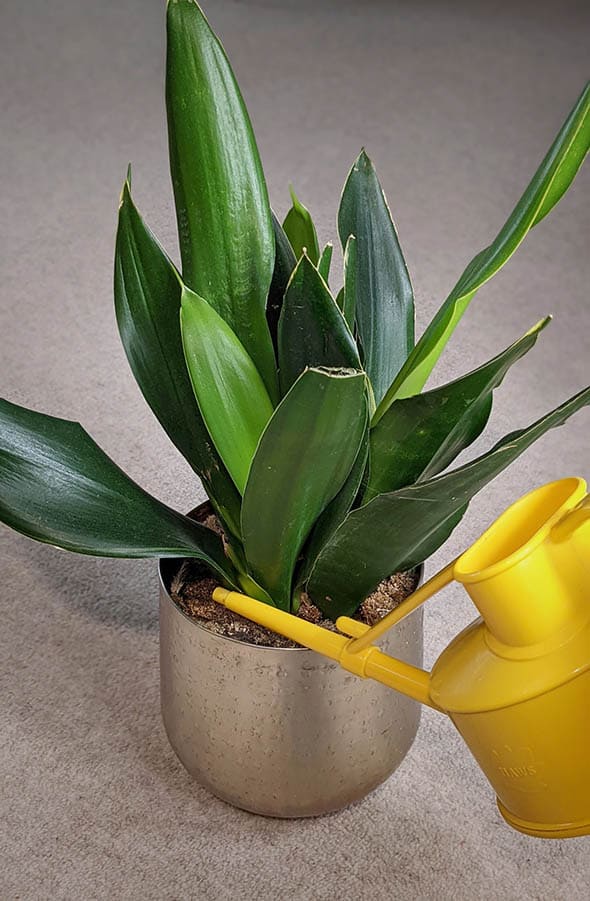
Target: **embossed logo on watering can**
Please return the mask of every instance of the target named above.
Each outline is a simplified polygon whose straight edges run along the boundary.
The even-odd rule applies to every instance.
[[[543,778],[544,763],[536,759],[533,749],[529,747],[524,747],[513,749],[510,745],[504,744],[501,749],[493,749],[492,754],[496,759],[498,772],[521,790],[529,792],[536,792],[546,790],[547,784]]]

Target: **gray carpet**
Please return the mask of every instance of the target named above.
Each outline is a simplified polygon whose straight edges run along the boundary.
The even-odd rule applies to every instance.
[[[373,899],[588,899],[590,892],[590,839],[551,843],[520,836],[503,824],[486,783],[449,724],[434,712],[425,712],[417,741],[404,764],[386,785],[353,809],[316,821],[268,821],[230,808],[190,781],[166,743],[158,711],[156,580],[154,563],[81,559],[40,546],[2,529],[0,888],[1,899],[77,899]],[[425,323],[472,255],[494,237],[584,83],[589,19],[583,4],[435,2],[240,2],[209,0],[208,13],[227,46],[252,114],[275,208],[285,213],[289,179],[318,218],[321,239],[332,238],[339,192],[350,164],[364,143],[376,164],[397,222],[416,289],[419,327]],[[0,9],[1,393],[23,404],[81,421],[101,445],[143,486],[183,510],[202,497],[199,486],[153,419],[134,384],[118,340],[112,306],[112,251],[118,196],[128,159],[133,161],[136,202],[167,247],[175,248],[163,109],[163,8],[157,0],[32,0]],[[515,259],[475,300],[439,366],[438,379],[452,378],[503,348],[549,311],[556,321],[501,388],[483,447],[575,392],[588,379],[589,169],[549,219],[531,234]],[[429,573],[460,551],[513,499],[536,485],[567,474],[589,475],[587,411],[537,444],[478,498],[446,547],[429,564]],[[452,591],[430,606],[426,619],[428,662],[473,615],[461,593]]]

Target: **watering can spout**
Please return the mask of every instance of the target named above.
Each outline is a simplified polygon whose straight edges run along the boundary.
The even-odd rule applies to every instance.
[[[370,631],[369,627],[358,621],[343,617],[337,622],[342,634],[331,631],[237,592],[219,587],[212,592],[214,600],[231,610],[318,653],[337,661],[344,669],[362,678],[372,678],[428,706],[437,707],[430,697],[429,687],[430,675],[422,669],[390,657],[371,644],[357,652],[351,652],[357,641]]]

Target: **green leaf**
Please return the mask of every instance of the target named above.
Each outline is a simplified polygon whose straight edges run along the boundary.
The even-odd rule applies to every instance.
[[[308,369],[298,380],[277,408],[262,436],[251,466],[242,504],[242,531],[245,554],[253,576],[268,593],[279,608],[290,609],[293,568],[315,521],[344,484],[356,457],[367,427],[367,406],[364,374],[353,371]]]
[[[590,402],[590,388],[586,388],[532,425],[505,437],[491,451],[455,470],[426,481],[378,496],[367,504],[351,512],[321,552],[308,583],[308,590],[314,602],[331,618],[352,614],[365,597],[385,578],[394,572],[410,569],[426,559],[439,548],[460,520],[473,496],[507,467],[535,441],[550,429],[561,425],[574,413]]]
[[[511,366],[533,347],[540,332],[551,320],[547,317],[532,328],[525,335],[487,363],[457,380],[431,391],[394,402],[376,426],[371,430],[370,447],[370,478],[364,498],[365,503],[376,496],[434,476],[443,470],[468,446],[480,435],[489,417],[494,389],[498,387]]]
[[[338,228],[343,250],[347,244],[350,235],[356,236],[356,263],[355,296],[356,320],[365,355],[365,367],[373,387],[376,402],[379,403],[406,359],[414,343],[414,310],[413,291],[397,235],[386,200],[371,161],[363,150],[350,171],[342,195],[338,216]]]
[[[350,472],[344,484],[338,493],[319,517],[314,526],[309,539],[303,551],[303,560],[297,571],[297,581],[302,587],[306,583],[321,550],[345,518],[351,509],[358,495],[366,473],[369,456],[369,432],[368,427],[364,432],[361,445]]]
[[[329,242],[324,248],[319,259],[318,266],[318,270],[324,281],[328,284],[332,257],[333,253],[333,245]]]
[[[276,354],[278,355],[278,323],[285,293],[290,279],[297,262],[290,243],[274,213],[272,213],[272,219],[275,241],[275,259],[273,275],[267,301],[266,316]]]
[[[240,588],[244,593],[250,597],[261,601],[271,606],[275,606],[274,602],[265,590],[250,576],[246,573],[238,572],[238,579]]]
[[[283,396],[306,367],[340,367],[361,368],[356,345],[343,317],[326,284],[308,256],[304,254],[300,259],[293,274],[285,295],[278,328],[279,362],[279,371],[281,391]]]
[[[346,321],[352,332],[354,327],[355,319],[357,296],[356,267],[357,252],[356,251],[356,240],[354,235],[350,235],[347,240],[344,255],[344,285],[342,291],[342,304],[341,308]]]
[[[273,408],[264,384],[253,362],[243,346],[224,319],[203,299],[184,286],[181,301],[181,331],[186,362],[201,414],[217,450],[240,493],[244,490],[250,464],[261,434],[272,414]]]
[[[283,223],[283,228],[292,246],[295,255],[298,260],[305,249],[314,265],[318,265],[320,253],[316,230],[309,211],[298,199],[292,186],[290,186],[292,205]]]
[[[374,422],[378,421],[395,399],[411,396],[421,391],[446,344],[475,294],[509,259],[524,239],[531,228],[544,218],[569,187],[581,165],[590,145],[590,82],[572,110],[534,176],[512,213],[493,242],[472,260],[418,342],[380,404],[375,415]]]
[[[220,537],[210,530],[164,505],[135,484],[96,444],[79,424],[33,411],[0,399],[0,519],[10,527],[36,540],[82,554],[116,557],[194,557],[203,561],[230,585],[236,585],[233,568],[225,555]]]
[[[231,531],[239,535],[240,507],[241,499],[210,438],[194,396],[184,357],[179,321],[181,284],[174,266],[152,234],[144,224],[131,198],[130,183],[127,178],[122,192],[116,242],[114,287],[116,316],[120,334],[132,371],[148,404],[171,439],[198,475],[218,514]]]
[[[166,93],[171,173],[175,198],[184,282],[212,305],[237,335],[261,373],[271,397],[277,397],[275,360],[270,333],[266,322],[265,307],[274,265],[274,242],[270,208],[261,163],[246,108],[225,53],[198,5],[192,0],[169,0],[167,8],[167,52]]]

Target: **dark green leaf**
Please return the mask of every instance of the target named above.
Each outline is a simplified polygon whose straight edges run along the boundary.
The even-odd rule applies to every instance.
[[[510,367],[534,346],[540,331],[551,321],[549,316],[537,324],[520,339],[487,363],[457,380],[428,392],[394,402],[371,432],[370,443],[370,478],[364,499],[365,503],[378,495],[433,477],[447,467],[461,451],[471,444],[483,430],[490,414],[494,389],[499,386]]]
[[[303,561],[297,572],[297,580],[300,585],[304,585],[307,581],[317,558],[321,550],[345,518],[351,509],[359,493],[367,470],[369,446],[369,432],[368,427],[363,435],[363,439],[356,458],[346,481],[338,493],[319,517],[313,529],[303,552]]]
[[[590,82],[584,90],[524,193],[495,240],[472,260],[418,342],[378,408],[373,422],[377,422],[395,399],[411,396],[420,392],[450,337],[475,294],[507,261],[524,239],[529,230],[547,214],[569,187],[581,165],[590,145]]]
[[[204,300],[184,286],[181,303],[181,329],[184,350],[188,369],[201,414],[218,452],[239,491],[243,493],[250,464],[261,434],[272,414],[273,407],[259,372],[243,346],[224,319]]]
[[[285,293],[291,276],[297,262],[290,243],[274,213],[272,213],[272,218],[275,241],[275,259],[273,275],[267,301],[266,315],[275,351],[278,356],[278,339],[277,335],[279,319]]]
[[[268,196],[257,148],[246,109],[224,50],[209,26],[199,6],[191,0],[169,0],[167,10],[167,58],[166,91],[171,172],[176,206],[184,282],[218,311],[239,338],[261,373],[271,397],[276,397],[277,391],[274,353],[265,314],[265,307],[274,265],[274,241]]]
[[[122,193],[116,242],[114,287],[116,315],[121,338],[132,370],[143,395],[166,432],[200,477],[205,489],[221,518],[234,533],[239,535],[240,497],[210,438],[195,399],[184,359],[179,321],[181,284],[174,266],[154,237],[144,224],[131,198],[128,179]]]
[[[318,270],[324,281],[328,284],[333,250],[333,245],[329,242],[324,248],[321,254],[318,264]]]
[[[320,553],[308,584],[308,590],[314,602],[331,618],[352,614],[365,597],[385,578],[394,572],[410,569],[426,559],[439,548],[460,520],[473,496],[507,467],[535,441],[550,429],[561,425],[574,413],[590,402],[590,388],[587,388],[530,426],[505,437],[491,451],[455,470],[426,481],[378,496],[367,504],[351,512]]]
[[[277,408],[262,436],[251,466],[242,504],[242,532],[245,552],[252,574],[270,595],[277,606],[287,610],[290,606],[293,571],[302,547],[315,521],[344,484],[352,467],[367,427],[367,411],[364,374],[349,370],[330,370],[308,369],[298,380]]]
[[[350,235],[356,236],[356,320],[365,355],[365,367],[373,387],[376,403],[380,402],[413,347],[414,337],[414,310],[413,293],[406,266],[388,206],[371,161],[363,150],[351,169],[343,191],[338,216],[338,227],[342,248],[346,247]]]
[[[0,519],[12,528],[36,540],[75,552],[99,556],[124,557],[194,557],[203,561],[230,585],[236,585],[233,568],[224,553],[221,539],[212,531],[165,506],[134,483],[95,443],[79,424],[48,416],[0,399]]]
[[[299,260],[286,292],[279,322],[278,336],[279,348],[279,371],[281,390],[283,396],[306,367],[325,366],[360,368],[360,362],[354,340],[336,303],[316,268],[305,254]]]
[[[318,239],[314,224],[310,214],[306,207],[299,201],[292,186],[290,186],[292,205],[283,223],[283,228],[288,237],[296,257],[298,260],[305,249],[313,264],[317,266],[320,256]]]

